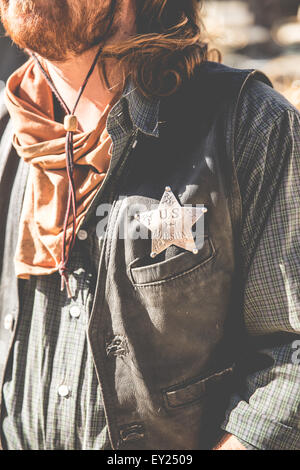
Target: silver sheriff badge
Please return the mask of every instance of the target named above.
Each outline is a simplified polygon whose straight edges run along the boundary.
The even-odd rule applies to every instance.
[[[182,207],[177,200],[170,187],[166,187],[165,191],[157,209],[144,212],[135,215],[135,218],[152,232],[152,250],[151,257],[154,258],[173,244],[174,245],[196,254],[199,252],[196,246],[192,232],[192,227],[203,214],[207,212],[207,208],[203,207],[199,208],[187,207]]]

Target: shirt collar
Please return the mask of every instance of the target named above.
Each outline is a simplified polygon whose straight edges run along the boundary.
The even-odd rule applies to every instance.
[[[131,80],[128,80],[125,86],[121,100],[126,100],[128,105],[129,115],[133,125],[143,133],[150,136],[159,137],[159,118],[160,100],[156,97],[149,99],[144,97]],[[112,118],[114,115],[114,107],[111,112]],[[118,110],[117,106],[115,111]]]

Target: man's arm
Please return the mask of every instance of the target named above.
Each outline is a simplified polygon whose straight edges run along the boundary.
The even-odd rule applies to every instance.
[[[243,202],[242,259],[244,270],[244,296],[243,313],[249,340],[249,351],[244,351],[249,368],[241,367],[240,385],[231,399],[223,429],[234,437],[228,436],[221,445],[240,448],[235,438],[254,448],[267,450],[274,449],[291,450],[300,449],[300,361],[297,353],[300,343],[300,298],[299,294],[300,278],[300,117],[298,112],[275,92],[261,84],[254,85],[244,100],[239,121],[237,148],[237,169]]]

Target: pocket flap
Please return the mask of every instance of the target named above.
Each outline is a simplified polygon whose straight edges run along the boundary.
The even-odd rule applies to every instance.
[[[213,387],[219,382],[223,380],[232,375],[235,365],[233,365],[226,369],[216,373],[206,378],[203,378],[192,383],[184,385],[185,384],[179,384],[172,387],[164,390],[165,401],[166,401],[168,407],[174,408],[190,404],[199,400],[205,394],[211,390],[211,387]]]
[[[202,247],[197,255],[187,251],[178,255],[161,262],[145,266],[138,266],[139,260],[134,261],[129,268],[132,281],[134,284],[139,285],[149,284],[162,281],[167,281],[175,278],[203,265],[215,256],[215,251],[214,247],[210,238],[206,236]]]

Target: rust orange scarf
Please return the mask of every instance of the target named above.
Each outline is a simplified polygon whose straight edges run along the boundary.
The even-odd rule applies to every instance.
[[[50,88],[35,62],[31,59],[10,77],[6,90],[6,103],[13,122],[15,134],[13,142],[19,156],[30,164],[29,178],[26,189],[19,230],[19,235],[15,259],[16,276],[26,279],[33,275],[47,275],[57,271],[61,261],[61,249],[65,212],[69,186],[66,167],[65,142],[66,131],[63,124],[55,122],[53,97]],[[74,178],[76,190],[77,212],[77,227],[79,227],[90,205],[106,175],[110,162],[109,151],[111,140],[106,129],[106,120],[112,105],[108,105],[94,131],[82,133],[78,131],[74,133]],[[70,219],[67,232],[68,238],[72,231],[72,221]]]

